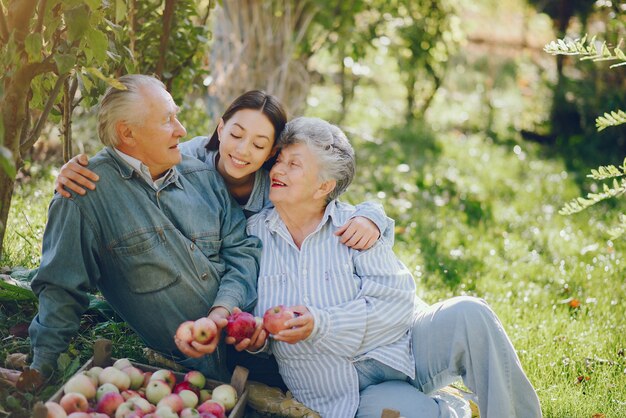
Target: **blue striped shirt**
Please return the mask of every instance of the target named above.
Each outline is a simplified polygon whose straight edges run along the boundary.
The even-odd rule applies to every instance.
[[[375,359],[413,378],[415,365],[411,349],[409,332],[419,301],[415,294],[415,283],[409,272],[394,254],[387,240],[383,237],[370,250],[359,252],[341,244],[333,232],[354,214],[354,206],[334,201],[328,205],[317,229],[305,239],[299,250],[275,209],[267,209],[248,219],[248,233],[262,239],[263,247],[258,284],[258,300],[254,314],[261,317],[267,308],[282,304],[288,306],[305,304],[313,316],[315,325],[312,333],[307,340],[292,344],[271,340],[270,348],[278,362],[283,379],[296,398],[325,417],[345,418],[355,415],[359,402],[359,389],[357,373],[353,363],[368,358]]]

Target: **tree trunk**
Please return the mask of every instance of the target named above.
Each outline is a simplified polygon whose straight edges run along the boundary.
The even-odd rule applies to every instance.
[[[278,97],[286,108],[290,117],[298,115],[304,110],[306,97],[309,91],[311,79],[307,66],[308,58],[297,54],[298,45],[305,38],[317,9],[311,6],[310,0],[280,2],[255,0],[234,0],[222,3],[217,9],[213,34],[214,38],[210,61],[210,70],[213,80],[208,89],[212,100],[208,113],[219,116],[232,100],[247,90],[262,89]],[[275,13],[278,7],[282,8],[280,14]]]
[[[7,174],[4,170],[0,169],[0,260],[2,256],[3,245],[2,245],[6,229],[5,226],[8,219],[9,210],[14,188],[15,179]]]

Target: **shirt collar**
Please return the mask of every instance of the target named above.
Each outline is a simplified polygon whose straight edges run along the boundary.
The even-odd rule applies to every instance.
[[[170,168],[166,173],[157,180],[153,180],[148,167],[141,161],[123,152],[116,148],[111,148],[114,152],[125,164],[118,164],[122,177],[127,179],[131,177],[134,171],[153,188],[157,190],[173,182],[177,187],[182,188],[182,186],[178,178],[178,173],[175,167]]]
[[[324,214],[316,231],[318,230],[330,220],[335,227],[340,227],[342,224],[337,214],[337,209],[336,200],[332,200],[326,207]],[[265,222],[269,230],[273,232],[277,231],[282,227],[283,223],[276,209],[272,209]]]

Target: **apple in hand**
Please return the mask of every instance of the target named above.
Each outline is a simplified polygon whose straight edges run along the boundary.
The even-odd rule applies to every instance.
[[[266,330],[271,334],[277,334],[281,331],[288,328],[285,326],[285,322],[296,317],[295,313],[283,305],[279,305],[274,307],[270,308],[264,313],[263,320],[263,325]]]
[[[217,335],[217,327],[214,322],[210,318],[206,317],[198,318],[194,323],[193,330],[193,334],[194,340],[202,344],[207,344],[211,342]]]
[[[257,324],[256,318],[251,314],[247,312],[237,312],[228,316],[227,320],[226,331],[227,335],[234,338],[237,343],[247,338],[251,338],[255,331]]]
[[[175,336],[178,339],[186,343],[191,343],[194,339],[193,331],[194,329],[194,321],[189,320],[181,323],[177,329]]]

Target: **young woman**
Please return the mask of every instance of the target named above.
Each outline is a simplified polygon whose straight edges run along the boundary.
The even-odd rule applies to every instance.
[[[229,191],[248,217],[271,205],[268,196],[270,185],[268,174],[280,145],[278,140],[287,120],[286,114],[280,102],[276,97],[259,90],[253,90],[243,94],[233,101],[221,118],[211,137],[196,137],[187,142],[181,143],[179,148],[183,154],[194,156],[217,170],[224,180]],[[382,232],[394,232],[381,206],[372,202],[366,202],[358,206],[354,217],[349,220],[336,231],[342,243],[356,250],[367,249],[374,244]],[[69,198],[70,194],[65,188],[82,195],[86,193],[86,189],[95,189],[98,176],[87,168],[88,160],[86,155],[82,154],[73,158],[63,166],[55,183],[55,190],[63,196]]]

